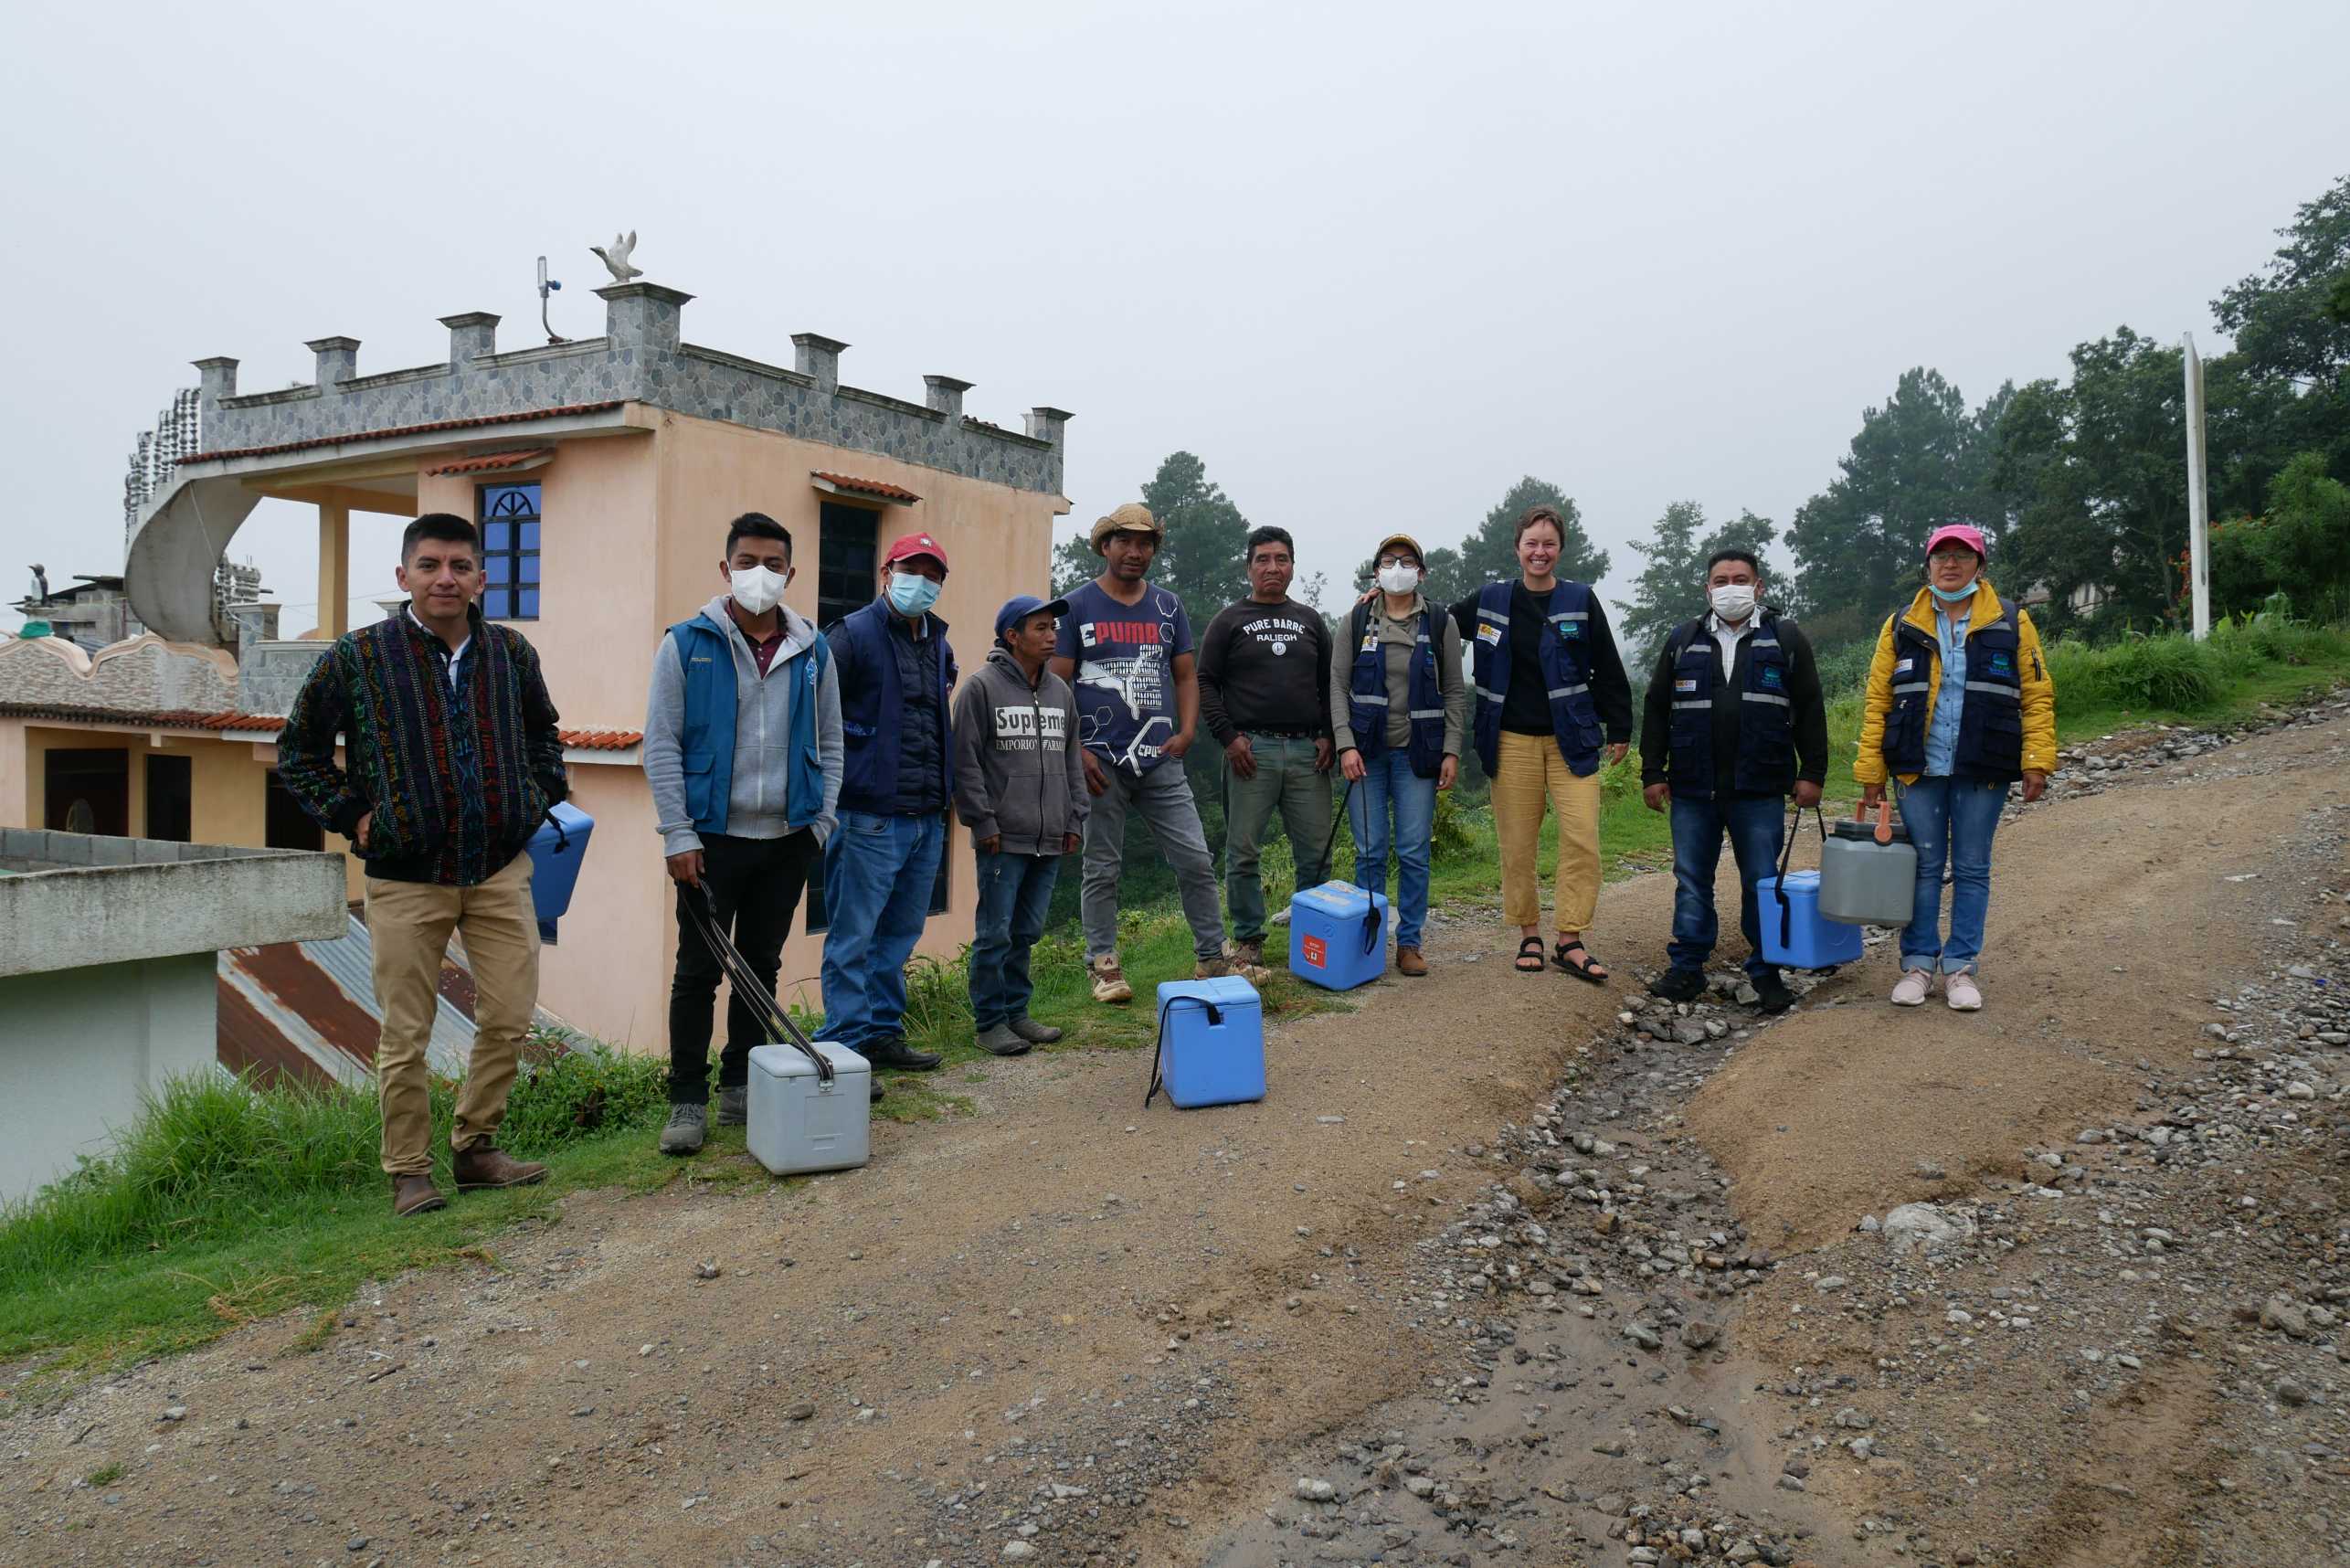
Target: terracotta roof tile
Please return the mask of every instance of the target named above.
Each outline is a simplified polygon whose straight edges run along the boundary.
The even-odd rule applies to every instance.
[[[365,440],[389,439],[610,411],[623,407],[620,399],[511,413],[483,416],[312,438],[297,441],[242,449],[225,449],[190,454],[176,461],[183,464],[274,455]]]
[[[811,476],[828,482],[841,489],[888,500],[908,503],[917,503],[921,498],[918,494],[897,485],[822,471],[814,471]]]
[[[553,448],[538,448],[529,450],[492,453],[429,468],[426,471],[429,475],[440,476],[503,471],[552,457]]]
[[[220,732],[275,734],[285,726],[283,716],[228,711],[208,713],[185,710],[132,710],[0,701],[0,714],[27,718],[112,723]],[[563,728],[557,732],[566,747],[577,749],[626,751],[642,743],[642,733],[637,730]]]

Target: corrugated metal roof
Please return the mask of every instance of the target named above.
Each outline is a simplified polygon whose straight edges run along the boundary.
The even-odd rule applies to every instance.
[[[381,1018],[373,992],[371,939],[364,922],[353,915],[342,938],[222,950],[218,958],[219,986],[235,993],[241,1005],[223,1012],[219,1036],[220,1060],[233,1068],[259,1064],[287,1072],[297,1051],[312,1070],[302,1076],[358,1086],[371,1082]],[[427,1057],[432,1070],[454,1075],[465,1071],[474,1033],[471,1021],[444,995],[439,998]],[[285,1049],[257,1037],[256,1022],[274,1027]]]

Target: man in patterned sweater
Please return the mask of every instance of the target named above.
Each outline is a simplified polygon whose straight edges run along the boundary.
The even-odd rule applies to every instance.
[[[536,1001],[539,941],[525,845],[550,806],[568,793],[556,717],[532,646],[513,629],[484,621],[477,605],[482,552],[473,524],[450,514],[430,514],[406,528],[397,580],[411,600],[398,614],[340,638],[307,679],[279,740],[281,778],[305,812],[349,841],[366,866],[365,911],[373,946],[373,981],[382,1021],[376,1063],[383,1120],[382,1163],[392,1182],[394,1213],[405,1216],[445,1205],[432,1178],[427,1044],[437,1004],[439,967],[452,929],[462,933],[477,991],[475,1041],[454,1114],[452,1175],[460,1192],[543,1181],[545,1165],[514,1160],[493,1144]],[[344,737],[347,766],[335,763],[337,734]]]

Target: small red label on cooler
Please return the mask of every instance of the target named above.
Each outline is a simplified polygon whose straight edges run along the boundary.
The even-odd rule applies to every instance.
[[[1307,936],[1302,938],[1303,956],[1308,965],[1318,969],[1327,967],[1327,945],[1324,938]]]

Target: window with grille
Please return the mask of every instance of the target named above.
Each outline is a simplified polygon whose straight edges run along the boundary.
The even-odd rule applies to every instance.
[[[535,483],[482,485],[479,490],[480,521],[483,546],[482,609],[486,620],[536,620],[540,614],[540,484]]]
[[[871,509],[827,502],[820,504],[820,516],[817,626],[826,628],[877,598],[878,513]]]

